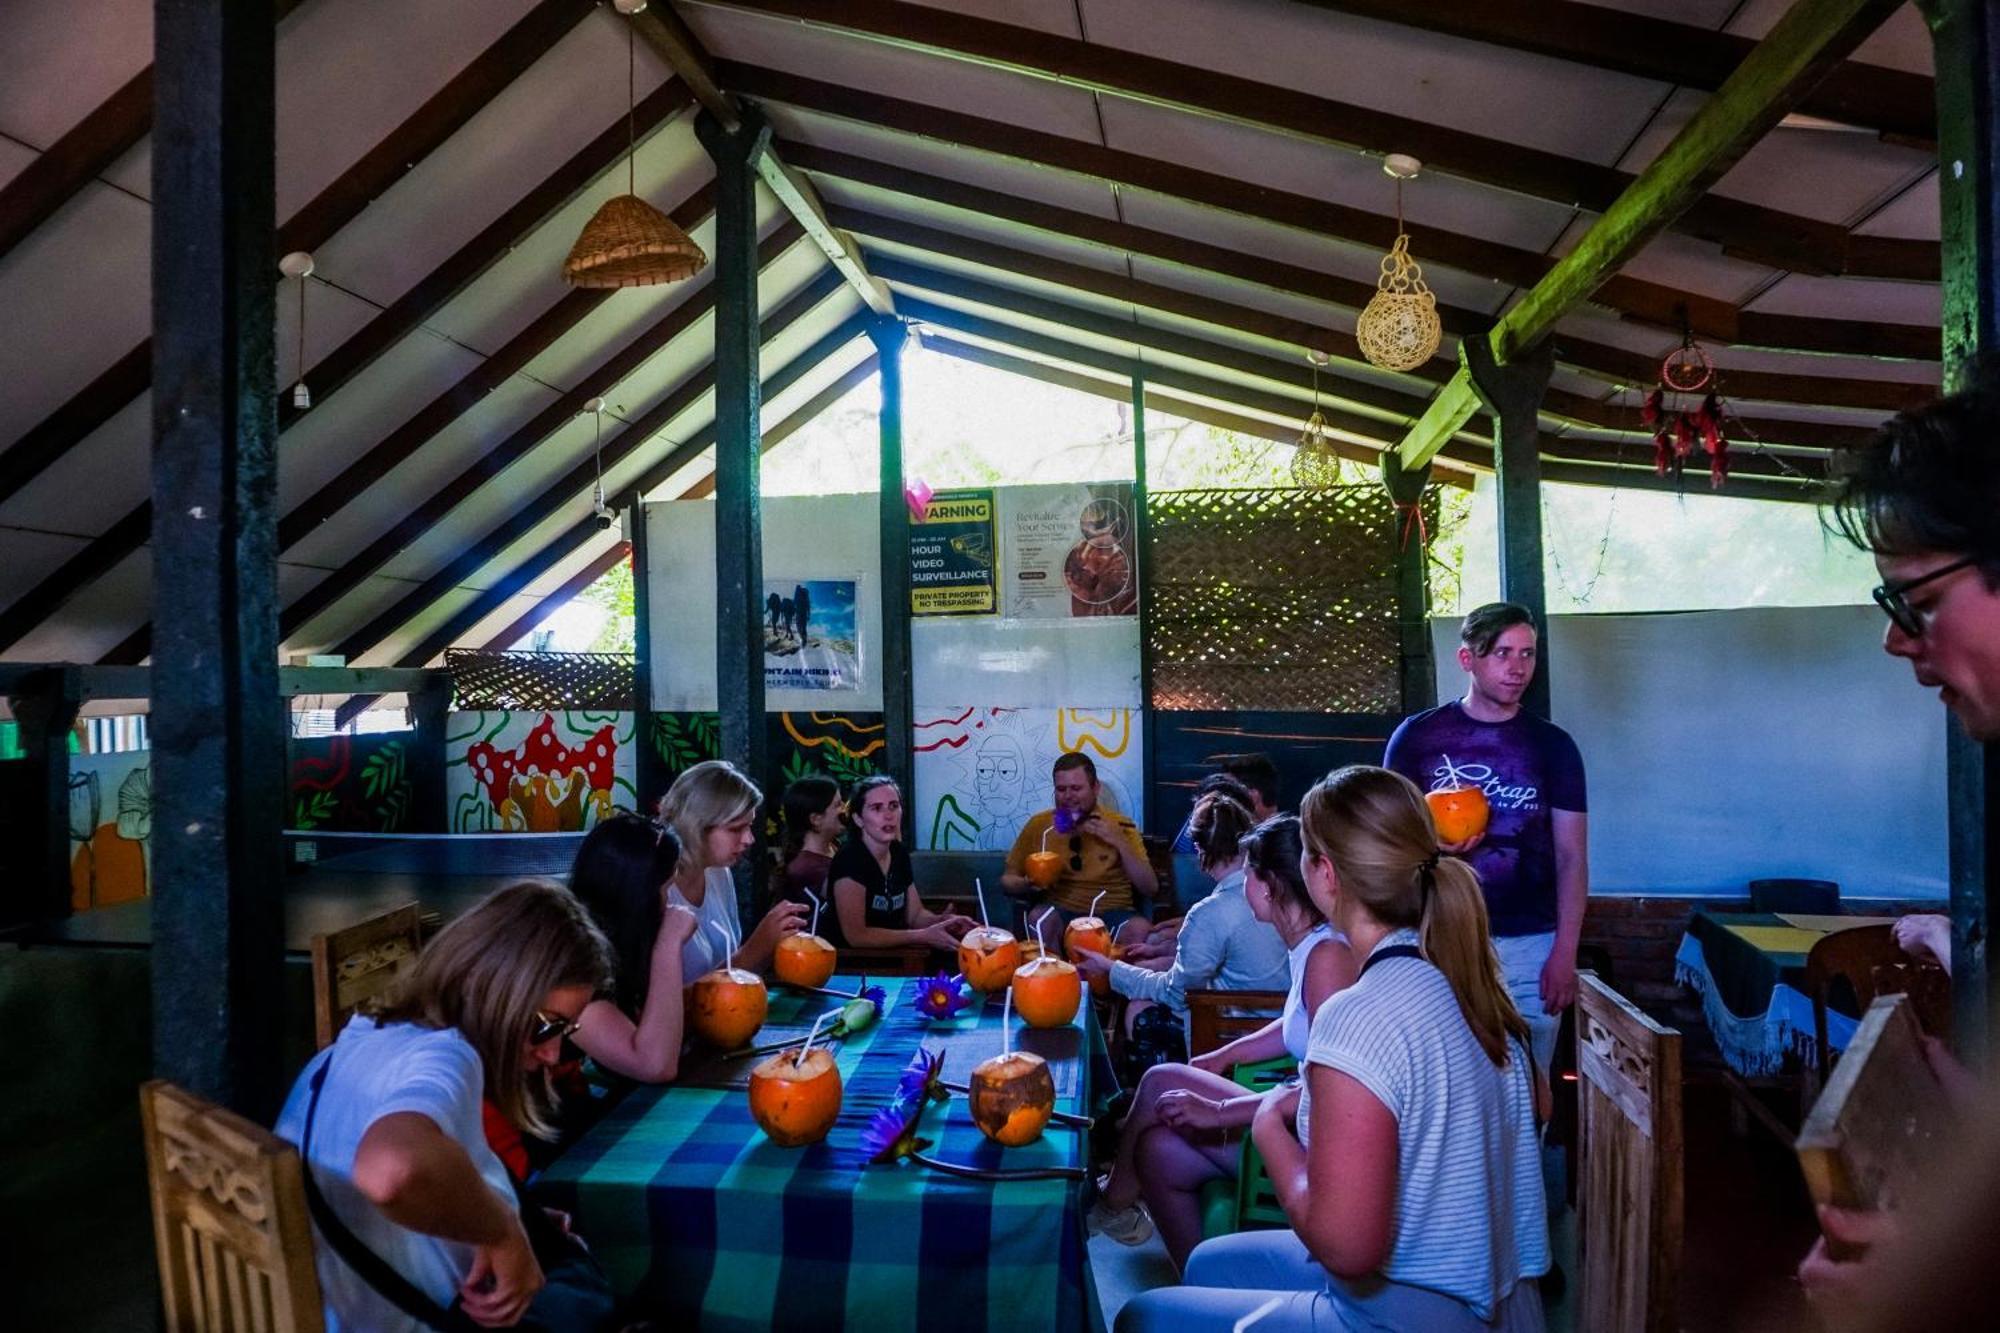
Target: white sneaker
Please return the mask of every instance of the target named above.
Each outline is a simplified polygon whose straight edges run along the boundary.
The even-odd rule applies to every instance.
[[[1090,1232],[1105,1234],[1121,1245],[1136,1246],[1143,1244],[1153,1236],[1155,1228],[1143,1204],[1136,1204],[1123,1209],[1109,1209],[1100,1198],[1090,1209],[1086,1223]]]

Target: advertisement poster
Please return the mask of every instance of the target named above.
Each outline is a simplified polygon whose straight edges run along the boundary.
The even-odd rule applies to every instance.
[[[795,580],[766,577],[764,670],[766,689],[857,691],[861,684],[861,661],[856,580]]]
[[[1136,615],[1138,587],[1133,485],[1129,482],[1016,488],[1005,493],[1007,504],[1003,514],[1005,587],[1003,614],[1013,619],[1063,619]]]
[[[910,532],[911,613],[920,616],[990,615],[999,610],[996,587],[995,491],[985,489],[937,492],[919,514],[913,511]]]

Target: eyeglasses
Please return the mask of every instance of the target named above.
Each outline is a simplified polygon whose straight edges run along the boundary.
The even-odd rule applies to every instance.
[[[1908,603],[1907,594],[1922,586],[1977,563],[1979,557],[1967,556],[1910,580],[1877,586],[1872,592],[1873,599],[1897,628],[1910,638],[1922,638],[1926,629],[1925,619]]]
[[[1072,835],[1069,840],[1071,855],[1069,864],[1072,871],[1080,871],[1084,868],[1081,854],[1083,843],[1080,835]]]
[[[537,1009],[534,1016],[536,1021],[530,1032],[529,1041],[530,1046],[540,1046],[559,1039],[566,1039],[574,1035],[580,1028],[580,1020],[568,1018]]]

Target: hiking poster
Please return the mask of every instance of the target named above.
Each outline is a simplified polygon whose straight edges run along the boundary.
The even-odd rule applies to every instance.
[[[857,580],[799,580],[769,577],[765,578],[764,667],[766,689],[859,691],[862,667],[857,605]]]

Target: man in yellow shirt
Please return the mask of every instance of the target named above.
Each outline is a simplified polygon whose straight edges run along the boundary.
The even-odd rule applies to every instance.
[[[1028,902],[1028,928],[1032,934],[1037,919],[1047,916],[1043,929],[1051,946],[1057,943],[1069,919],[1087,914],[1101,892],[1097,913],[1113,932],[1136,915],[1139,898],[1151,899],[1158,887],[1139,831],[1129,818],[1099,805],[1100,785],[1092,759],[1074,751],[1060,755],[1053,766],[1054,807],[1031,816],[1009,851],[1001,883],[1008,894]],[[1028,855],[1045,849],[1061,857],[1056,879],[1045,891],[1028,876]]]

